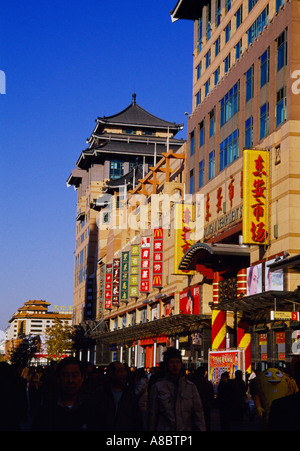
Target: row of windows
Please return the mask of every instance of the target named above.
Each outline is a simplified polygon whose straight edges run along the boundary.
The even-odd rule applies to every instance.
[[[221,7],[221,0],[212,0],[206,6],[204,10],[206,14],[206,28],[205,33],[207,41],[211,38],[212,30],[212,13],[211,2],[215,1],[215,19],[214,17],[215,28],[218,28],[221,23],[222,12]],[[198,45],[197,45],[199,53],[201,52],[203,44],[203,37],[204,33],[203,26],[203,17],[201,16],[198,21]],[[241,25],[242,21],[242,9],[243,5],[242,4],[235,15],[236,21],[236,29]],[[259,0],[248,0],[248,7],[246,13],[249,14]],[[224,31],[225,35],[225,43],[229,41],[230,35],[231,24],[228,24]],[[275,0],[275,8],[277,14],[280,8],[284,4],[284,0]],[[230,11],[231,7],[231,0],[225,0],[225,15]]]
[[[247,36],[248,46],[250,45],[268,23],[269,19],[269,7],[267,6],[247,31]],[[198,80],[201,76],[203,62],[205,62],[205,69],[208,69],[212,61],[212,49],[214,49],[215,58],[219,54],[221,45],[220,36],[219,36],[204,57],[204,61],[201,61],[196,68],[196,75]],[[280,70],[286,63],[287,54],[286,33],[283,33],[277,40],[277,70]],[[204,86],[204,98],[211,92],[211,83],[213,82],[215,86],[220,82],[221,67],[219,66],[216,70],[211,78],[207,80]],[[232,58],[230,52],[223,61],[224,76],[229,71],[232,65]],[[235,46],[234,51],[235,61],[238,61],[242,53],[242,38]],[[225,38],[225,45],[231,37],[231,24],[229,23],[224,30]],[[242,21],[242,6],[235,15],[236,19],[236,27],[238,28]],[[196,107],[199,106],[202,100],[202,88],[196,93],[195,102]],[[277,11],[284,2],[277,0],[276,7]]]
[[[225,95],[220,102],[220,127],[222,127],[239,111],[240,85],[239,80]],[[279,36],[277,39],[277,71],[281,70],[287,63],[287,30],[285,29]],[[270,70],[270,47],[268,47],[259,58],[260,62],[260,89],[269,82]],[[245,72],[245,101],[246,103],[253,98],[254,92],[254,64]],[[210,114],[210,130],[209,134],[210,138],[214,134],[215,120],[215,109]],[[204,143],[204,123],[200,122],[199,146],[201,147]],[[195,150],[194,134],[192,134],[190,144],[190,154],[193,155]]]
[[[221,142],[219,148],[219,173],[239,157],[239,131],[237,129]],[[287,106],[286,95],[286,87],[282,87],[277,93],[276,98],[276,106],[275,113],[276,127],[280,126],[286,119],[286,110]],[[259,139],[261,140],[267,136],[269,132],[269,103],[267,102],[259,108]],[[253,115],[245,120],[244,136],[245,138],[244,144],[245,148],[251,148],[253,144]],[[211,180],[215,175],[215,152],[211,151],[208,156],[208,180]],[[204,175],[205,165],[205,161],[204,159],[199,162],[198,173],[198,188],[201,188],[205,182]],[[190,172],[190,184],[189,188],[191,195],[194,191],[194,168]],[[203,146],[203,138],[201,138],[201,143]]]
[[[239,111],[240,95],[240,80],[224,95],[220,102],[220,128],[225,124]],[[237,129],[219,144],[219,171],[221,171],[239,157],[239,145],[238,143],[239,133]],[[286,97],[286,87],[284,86],[276,92],[275,121],[276,127],[280,126],[286,119],[287,100]],[[269,103],[267,102],[260,106],[259,110],[258,125],[258,137],[260,141],[269,134]],[[269,80],[269,70],[270,50],[268,47],[260,58],[260,87],[263,87]],[[254,96],[254,65],[245,73],[245,104]],[[244,147],[249,149],[253,144],[253,116],[249,116],[245,121],[244,128]],[[215,175],[215,151],[211,151],[208,156],[208,180],[211,180]],[[213,108],[208,115],[209,125],[209,137],[214,136],[216,125],[216,108]],[[204,159],[199,162],[198,173],[198,189],[204,185],[205,163]],[[205,144],[205,117],[199,124],[199,149]],[[193,169],[190,170],[190,193],[194,192],[195,174]],[[283,42],[286,56],[286,30],[278,37],[278,42]],[[280,71],[282,59],[280,55],[282,46],[278,46],[277,59],[278,64],[277,67]],[[195,151],[195,131],[193,131],[191,145],[191,156]],[[283,63],[286,64],[286,57]]]

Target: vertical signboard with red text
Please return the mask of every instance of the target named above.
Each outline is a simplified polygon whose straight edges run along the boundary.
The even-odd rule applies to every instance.
[[[156,228],[158,229],[154,229],[153,242],[153,284],[152,282],[153,287],[162,287],[163,283],[162,284],[163,268],[163,228]]]
[[[150,291],[150,258],[151,238],[149,237],[142,237],[141,246],[141,260],[140,281],[140,292],[149,293]]]
[[[120,286],[120,262],[121,264],[120,258],[117,258],[113,260],[113,286],[112,301],[112,305],[115,306],[119,306]]]
[[[246,244],[255,244],[262,245],[268,243],[269,205],[268,169],[269,167],[269,155],[267,150],[244,149],[243,172],[243,242]]]
[[[113,266],[112,264],[108,264],[106,265],[105,282],[105,309],[111,309],[112,307],[112,302],[113,282]]]

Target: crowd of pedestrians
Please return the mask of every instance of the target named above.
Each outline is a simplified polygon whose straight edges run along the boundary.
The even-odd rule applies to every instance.
[[[161,363],[155,368],[148,369],[142,368],[134,369],[121,362],[114,362],[105,367],[97,368],[91,364],[84,364],[75,358],[69,357],[45,367],[20,368],[6,363],[0,363],[0,430],[5,431],[142,431],[212,431],[212,412],[219,412],[219,428],[224,431],[239,429],[243,422],[245,415],[249,415],[249,397],[254,396],[251,381],[246,385],[240,371],[235,372],[235,379],[230,379],[228,373],[223,373],[216,392],[207,377],[207,372],[201,367],[190,373],[184,369],[180,351],[174,348],[168,348]],[[275,404],[270,415],[269,430],[277,430],[283,425],[300,429],[300,390],[296,395]],[[295,366],[296,381],[300,388],[300,360]],[[285,423],[281,422],[281,411],[285,412]]]

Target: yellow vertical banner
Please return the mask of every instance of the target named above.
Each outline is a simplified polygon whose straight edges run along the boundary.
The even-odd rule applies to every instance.
[[[269,155],[267,150],[244,149],[243,160],[243,242],[246,244],[258,244],[262,245],[268,243],[269,215],[269,179],[268,175],[269,165]]]
[[[194,205],[188,204],[182,203],[184,204],[175,204],[175,209],[174,230],[175,234],[174,245],[174,274],[193,274],[193,271],[182,271],[178,269],[180,263],[183,257],[190,247],[195,243],[194,236],[195,230],[194,213]]]

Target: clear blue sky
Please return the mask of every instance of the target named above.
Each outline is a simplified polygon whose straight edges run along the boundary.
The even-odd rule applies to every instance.
[[[76,194],[73,188],[67,188],[66,181],[95,125],[95,119],[99,116],[115,114],[130,105],[132,93],[137,93],[137,103],[152,113],[167,120],[185,124],[184,130],[179,137],[186,137],[186,111],[190,112],[192,103],[192,76],[193,24],[189,21],[171,22],[170,13],[177,0],[118,0],[114,1],[94,0],[59,0],[41,1],[35,0],[1,1],[0,32],[0,69],[6,73],[6,95],[0,95],[1,202],[2,223],[1,227],[0,292],[0,330],[5,330],[13,313],[29,299],[43,299],[51,303],[51,309],[56,305],[71,306],[73,294]]]

